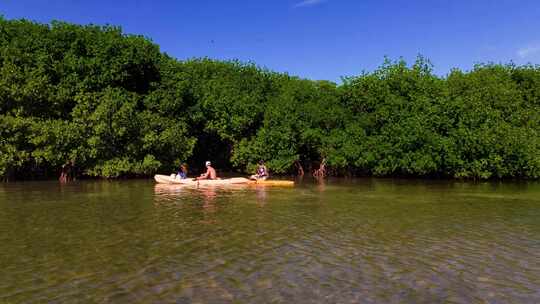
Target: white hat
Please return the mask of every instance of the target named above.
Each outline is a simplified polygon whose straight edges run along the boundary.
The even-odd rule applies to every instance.
[[[211,164],[211,162],[210,161],[206,161],[205,165],[208,166],[212,165]]]

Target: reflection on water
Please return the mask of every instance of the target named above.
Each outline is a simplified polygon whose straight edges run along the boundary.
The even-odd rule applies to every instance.
[[[0,254],[0,303],[82,302],[145,303],[399,303],[539,303],[540,297],[540,183],[472,183],[436,181],[359,179],[353,180],[307,181],[293,188],[264,187],[241,185],[197,188],[172,185],[154,185],[151,181],[79,182],[60,186],[53,182],[2,184],[0,188],[0,241],[3,245]]]

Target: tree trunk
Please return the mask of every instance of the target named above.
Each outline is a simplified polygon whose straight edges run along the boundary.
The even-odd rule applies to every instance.
[[[297,172],[298,176],[302,176],[303,178],[304,174],[304,170],[302,166],[298,160],[295,161],[295,165],[297,168]]]
[[[313,176],[316,178],[324,178],[326,175],[326,158],[323,158],[323,159],[320,164],[319,169],[318,169],[313,172]]]

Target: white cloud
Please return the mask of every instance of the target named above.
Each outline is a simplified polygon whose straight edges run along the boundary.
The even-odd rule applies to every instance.
[[[296,8],[303,7],[307,7],[317,5],[322,3],[326,1],[327,0],[304,0],[293,6]]]
[[[521,58],[525,58],[535,54],[540,53],[540,45],[536,44],[538,45],[533,45],[525,47],[522,48],[517,51],[517,55]]]

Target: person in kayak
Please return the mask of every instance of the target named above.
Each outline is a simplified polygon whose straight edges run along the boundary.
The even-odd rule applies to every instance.
[[[188,172],[187,165],[186,163],[182,163],[180,166],[179,171],[177,173],[176,178],[179,179],[186,179],[187,177]]]
[[[268,177],[268,172],[267,168],[264,163],[265,162],[261,160],[259,163],[257,167],[256,174],[252,175],[250,178],[250,179],[259,180],[266,180]]]
[[[218,179],[216,172],[216,170],[211,166],[211,162],[210,161],[206,161],[205,166],[206,164],[207,171],[199,176],[197,179],[198,180],[208,179],[213,180]]]

